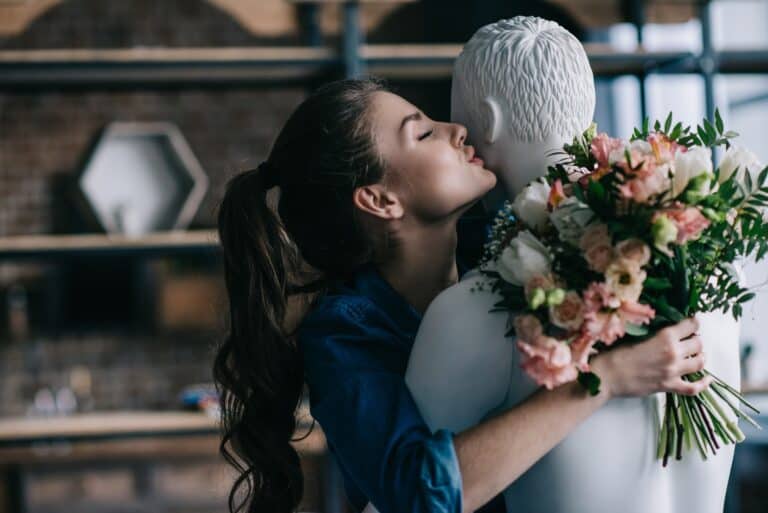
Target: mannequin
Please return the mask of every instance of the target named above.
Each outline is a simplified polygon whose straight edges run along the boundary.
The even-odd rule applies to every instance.
[[[466,45],[453,70],[452,119],[467,126],[471,140],[489,168],[497,173],[507,197],[512,198],[531,180],[544,174],[548,166],[558,159],[553,153],[586,129],[592,121],[595,104],[594,80],[584,48],[575,37],[555,23],[536,18],[519,17],[482,27]],[[655,457],[663,394],[640,398],[615,398],[597,411],[504,492],[508,510],[530,513],[674,513],[688,510],[703,513],[721,513],[733,456],[733,445],[726,446],[704,463],[696,451],[684,451],[683,461],[671,461],[665,469]],[[426,312],[410,357],[406,381],[430,429],[446,428],[458,433],[521,402],[538,387],[520,368],[520,356],[512,339],[504,336],[510,321],[508,314],[490,311],[499,298],[489,290],[477,290],[480,274],[471,271],[462,281],[440,294]],[[712,313],[698,316],[709,370],[739,389],[738,324],[730,315]]]

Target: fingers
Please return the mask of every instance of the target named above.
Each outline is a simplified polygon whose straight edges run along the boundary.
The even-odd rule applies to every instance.
[[[679,340],[685,339],[694,334],[699,328],[699,323],[697,319],[692,317],[693,318],[687,318],[677,324],[669,327],[661,331],[668,331],[670,335],[671,335]]]
[[[695,335],[687,339],[681,341],[677,345],[677,352],[684,358],[696,355],[703,351],[703,343],[700,337]]]
[[[706,360],[705,354],[702,351],[697,354],[689,358],[686,358],[679,362],[677,368],[677,374],[684,376],[696,372],[703,370],[705,366]]]
[[[666,391],[680,394],[690,396],[696,395],[706,389],[711,383],[713,378],[710,376],[706,376],[697,381],[691,382],[686,381],[681,378],[674,380],[665,386]]]

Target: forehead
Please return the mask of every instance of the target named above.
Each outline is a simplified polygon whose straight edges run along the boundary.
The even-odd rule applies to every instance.
[[[373,95],[371,106],[372,110],[372,126],[376,134],[396,134],[400,129],[403,118],[420,110],[403,98],[395,94],[387,92],[378,92]]]

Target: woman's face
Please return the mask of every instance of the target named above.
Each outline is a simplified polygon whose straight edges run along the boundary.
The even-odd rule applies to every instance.
[[[464,211],[491,189],[496,183],[496,176],[484,167],[483,161],[476,156],[472,146],[465,146],[466,130],[462,125],[433,121],[414,106],[399,96],[386,92],[377,92],[372,99],[372,121],[376,146],[385,163],[387,174],[385,181],[389,189],[396,194],[403,205],[405,213],[426,221],[436,221]]]

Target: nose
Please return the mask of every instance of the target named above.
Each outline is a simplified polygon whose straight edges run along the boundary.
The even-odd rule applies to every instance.
[[[464,144],[466,140],[467,135],[467,131],[466,127],[460,124],[454,123],[452,125],[452,138],[453,142],[456,147],[461,148]]]

